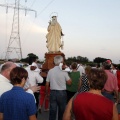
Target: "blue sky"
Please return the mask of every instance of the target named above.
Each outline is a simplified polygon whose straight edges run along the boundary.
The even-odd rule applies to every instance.
[[[81,56],[86,57],[91,61],[96,57],[110,58],[114,63],[120,63],[120,57],[119,53],[120,49],[120,0],[64,0],[28,0],[25,4],[24,0],[21,0],[21,5],[29,7],[32,9],[36,10],[38,15],[36,19],[33,12],[28,12],[26,16],[24,15],[24,11],[20,11],[20,33],[23,56],[24,57],[26,57],[28,53],[34,53],[39,56],[39,59],[43,60],[44,58],[44,54],[48,51],[46,47],[46,38],[48,23],[50,19],[50,17],[54,12],[57,13],[58,17],[58,21],[60,24],[65,35],[63,38],[64,42],[64,48],[65,49],[61,50],[65,55],[66,57]],[[0,21],[1,26],[0,31],[1,40],[0,49],[0,58],[3,58],[4,56],[5,51],[8,44],[9,38],[11,31],[13,12],[13,10],[9,9],[8,10],[8,14],[6,14],[6,11],[4,7],[0,7],[0,14],[1,23]],[[0,0],[1,5],[2,4],[9,3],[9,4],[14,3],[14,0]]]

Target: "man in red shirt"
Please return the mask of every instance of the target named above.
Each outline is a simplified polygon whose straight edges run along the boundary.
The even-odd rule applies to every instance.
[[[102,94],[106,97],[114,102],[118,103],[118,83],[117,78],[111,71],[111,61],[109,60],[105,61],[103,64],[103,68],[105,71],[108,77],[106,82],[104,86],[104,88]],[[114,99],[114,93],[115,94],[116,102]]]

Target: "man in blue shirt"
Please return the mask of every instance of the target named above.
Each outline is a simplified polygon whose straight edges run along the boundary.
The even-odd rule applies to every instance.
[[[35,103],[34,98],[31,94],[24,91],[23,87],[25,83],[28,76],[28,75],[27,71],[24,68],[16,67],[15,68],[14,67],[10,73],[10,77],[11,83],[15,86],[12,89],[2,94],[1,98],[0,99],[0,120],[36,120],[36,116],[35,115],[37,111]]]

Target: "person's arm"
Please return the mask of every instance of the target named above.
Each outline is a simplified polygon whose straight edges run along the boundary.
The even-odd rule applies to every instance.
[[[72,80],[70,79],[65,82],[69,85],[73,84],[72,83]]]
[[[36,115],[31,115],[30,117],[29,115],[29,120],[37,120],[36,117]]]
[[[31,86],[31,85],[28,80],[27,80],[23,88],[25,91],[32,94],[36,92],[39,92],[40,88],[37,84],[33,86]]]
[[[80,78],[78,86],[78,91],[80,91],[81,83],[82,85],[82,80],[81,79],[83,78]]]
[[[118,85],[118,81],[116,76],[114,76],[114,84],[115,88],[114,86],[114,92],[116,99],[116,103],[118,103],[118,88],[119,90]]]
[[[118,113],[117,109],[115,105],[113,105],[113,116],[112,120],[118,120]]]
[[[36,92],[39,92],[40,88],[40,86],[37,86],[37,84],[33,86],[30,85],[27,89],[26,87],[25,91],[32,94]]]
[[[4,106],[3,103],[4,100],[1,98],[3,98],[1,94],[0,99],[0,120],[3,120]]]
[[[36,115],[35,115],[37,112],[37,108],[35,103],[34,100],[33,96],[29,94],[28,99],[28,101],[26,105],[25,106],[27,110],[27,115],[29,116],[29,120],[36,120]]]
[[[0,113],[0,120],[3,120],[3,113]]]
[[[50,32],[51,28],[51,21],[50,21],[48,26],[47,31]]]
[[[66,82],[67,85],[71,85],[72,83],[72,81],[67,72],[65,72],[65,76]]]
[[[72,108],[72,104],[73,98],[71,98],[66,107],[65,111],[63,115],[63,120],[72,120],[71,115]]]
[[[114,91],[116,98],[116,103],[118,103],[118,90],[116,90]]]
[[[35,92],[39,92],[40,88],[41,87],[36,85],[34,86],[30,86],[27,90],[26,88],[26,92],[32,94],[34,98],[36,104],[36,100],[34,94]]]
[[[41,77],[41,76],[38,72],[36,75],[36,79],[38,83],[42,83],[43,81],[43,77]]]

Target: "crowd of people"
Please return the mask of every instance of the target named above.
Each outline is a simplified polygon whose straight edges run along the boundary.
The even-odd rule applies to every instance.
[[[26,68],[21,67],[12,62],[7,62],[1,65],[0,68],[0,120],[37,120],[37,113],[42,114],[42,108],[45,112],[49,111],[49,120],[80,120],[118,120],[118,113],[116,105],[120,103],[120,69],[115,67],[110,60],[104,62],[101,67],[94,67],[88,66],[84,67],[79,63],[73,62],[70,67],[65,65],[63,56],[58,55],[54,57],[54,62],[55,66],[48,71],[46,78],[42,77],[40,73],[41,71],[38,66],[36,59],[32,59],[29,64]],[[46,82],[41,85],[44,81]]]

